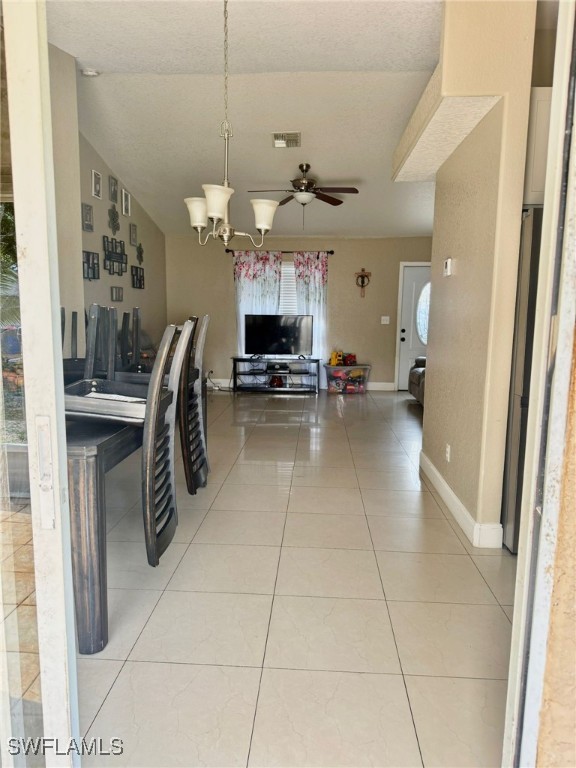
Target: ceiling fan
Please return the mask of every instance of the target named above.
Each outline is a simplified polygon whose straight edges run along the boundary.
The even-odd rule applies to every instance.
[[[343,201],[329,195],[325,194],[326,192],[342,194],[345,193],[358,194],[358,189],[351,187],[331,187],[317,186],[316,180],[312,178],[308,178],[307,174],[311,166],[307,163],[303,163],[298,166],[302,174],[301,178],[291,180],[293,190],[250,190],[250,192],[290,192],[289,196],[278,203],[281,207],[295,198],[301,205],[305,206],[315,198],[334,206],[340,205]]]

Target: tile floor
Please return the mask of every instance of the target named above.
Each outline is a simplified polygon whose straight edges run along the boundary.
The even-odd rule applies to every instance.
[[[178,468],[180,526],[158,569],[147,567],[140,514],[138,456],[132,457],[108,477],[110,641],[103,653],[79,659],[82,731],[90,737],[123,739],[124,755],[108,758],[114,766],[475,766],[500,766],[516,558],[503,551],[472,549],[418,473],[422,410],[407,393],[373,393],[362,396],[301,397],[211,394],[209,437],[211,472],[208,486],[193,497],[186,494],[182,467]],[[99,756],[94,764],[108,764]]]

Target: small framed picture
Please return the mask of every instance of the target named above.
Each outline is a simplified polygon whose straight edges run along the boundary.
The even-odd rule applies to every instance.
[[[109,241],[109,251],[113,253],[117,253],[117,242],[116,238],[111,238]]]
[[[123,254],[124,252],[124,241],[116,240],[114,240],[115,247],[114,248],[115,253],[119,254]]]
[[[130,193],[126,190],[122,188],[122,214],[129,217],[131,214],[131,197]]]
[[[130,225],[130,245],[135,246],[139,245],[138,244],[137,237],[137,225],[132,223]]]
[[[100,279],[99,254],[95,252],[84,251],[82,252],[83,258],[83,278],[89,280],[95,280]]]
[[[110,242],[110,238],[107,236],[103,236],[103,249],[105,253],[110,251],[111,249]]]
[[[123,288],[121,287],[111,286],[111,301],[116,302],[123,302]]]
[[[92,196],[101,200],[102,196],[102,178],[101,174],[94,170],[92,170]]]
[[[114,176],[109,176],[109,200],[114,203],[118,203],[118,181]]]
[[[94,231],[93,212],[93,206],[88,204],[82,203],[82,227],[83,231],[92,232]]]

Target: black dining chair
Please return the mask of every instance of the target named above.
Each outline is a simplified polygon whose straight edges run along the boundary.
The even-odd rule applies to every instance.
[[[164,334],[149,383],[143,437],[142,470],[142,499],[146,548],[148,561],[151,566],[157,566],[162,555],[172,540],[178,523],[175,476],[175,449],[174,442],[177,412],[178,388],[183,368],[187,365],[190,345],[195,327],[193,321],[186,321],[180,329],[173,325],[168,326]],[[167,397],[162,397],[164,381],[168,375]],[[170,363],[170,352],[179,330],[178,340]]]

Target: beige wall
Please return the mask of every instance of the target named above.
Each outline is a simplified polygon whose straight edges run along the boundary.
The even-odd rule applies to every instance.
[[[503,95],[502,99],[438,172],[434,221],[432,303],[423,451],[477,523],[499,524],[514,314],[535,17],[535,2],[464,2],[449,0],[445,6],[443,45],[443,92],[447,95]],[[455,259],[456,273],[452,278],[441,278],[440,262],[449,256]],[[452,445],[450,464],[445,459],[445,444]],[[446,364],[451,369],[452,377],[445,376]]]
[[[49,53],[52,125],[56,205],[60,301],[66,312],[66,326],[64,356],[70,356],[71,311],[77,311],[82,318],[84,310],[84,291],[81,260],[82,240],[80,209],[80,171],[78,121],[76,87],[76,64],[75,59],[54,46],[49,46]],[[83,333],[78,335],[78,355],[82,355],[84,351]]]
[[[121,211],[121,197],[122,181],[106,163],[84,137],[80,134],[81,201],[93,205],[94,219],[94,232],[82,232],[82,249],[100,253],[100,279],[92,281],[84,280],[84,293],[86,308],[92,303],[117,307],[120,321],[122,312],[129,311],[136,306],[141,308],[143,329],[148,333],[155,344],[159,343],[167,321],[166,300],[166,264],[164,235],[132,195],[131,202],[131,217],[125,217],[120,213],[120,230],[113,236],[125,242],[125,250],[128,255],[128,271],[121,276],[117,275],[112,276],[103,269],[104,254],[102,248],[102,236],[113,237],[112,232],[108,225],[108,211],[112,204],[109,200],[108,187],[108,178],[110,174],[118,179],[118,199],[117,210]],[[144,254],[143,264],[139,265],[136,256],[136,247],[130,245],[129,223],[137,224],[138,242],[142,243]],[[133,289],[131,283],[131,266],[143,266],[145,274],[145,289]],[[102,200],[91,195],[91,173],[94,169],[102,175]],[[123,302],[115,303],[111,301],[110,286],[123,287]],[[78,217],[80,220],[80,204],[78,203]],[[77,257],[81,268],[81,254]]]
[[[328,287],[328,327],[327,340],[329,349],[340,348],[357,353],[358,360],[372,364],[371,382],[392,384],[394,380],[397,301],[398,297],[399,263],[403,261],[430,261],[431,238],[355,239],[269,238],[265,241],[268,250],[335,250],[329,258]],[[215,378],[228,378],[231,370],[230,358],[236,354],[236,322],[232,256],[225,253],[221,243],[200,247],[194,237],[167,236],[167,291],[170,323],[180,321],[190,314],[211,314],[211,324],[207,338],[205,366],[213,370]],[[355,274],[363,267],[373,274],[364,299],[360,298],[360,290],[355,284]],[[390,315],[390,325],[380,325],[381,315]],[[236,248],[247,248],[246,244],[240,240]]]

